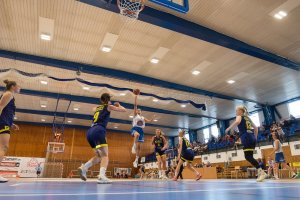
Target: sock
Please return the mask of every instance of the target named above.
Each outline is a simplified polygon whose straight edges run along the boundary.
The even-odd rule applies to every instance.
[[[91,160],[89,161],[84,164],[84,167],[87,171],[92,165],[93,167],[93,162]]]
[[[106,168],[105,167],[101,167],[100,170],[100,176],[106,176]]]

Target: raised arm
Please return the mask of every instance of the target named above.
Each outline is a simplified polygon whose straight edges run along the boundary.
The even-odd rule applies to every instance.
[[[10,92],[5,92],[1,98],[0,101],[0,115],[1,115],[3,110],[7,105],[13,97],[12,93]]]
[[[113,111],[122,112],[126,112],[127,111],[126,108],[125,108],[118,103],[115,103],[115,105],[110,105],[108,106],[108,110],[109,112]]]
[[[137,114],[137,95],[135,95],[134,106],[134,116],[138,115]]]
[[[179,142],[178,155],[178,160],[179,162],[182,150],[182,144],[183,140],[182,137],[179,137]]]
[[[225,130],[225,134],[226,134],[232,129],[239,125],[241,121],[242,117],[240,116],[236,116],[236,118],[235,122],[234,122]]]
[[[152,118],[149,119],[144,117],[145,122],[150,123],[148,122],[152,122],[155,118],[155,115],[153,115]]]

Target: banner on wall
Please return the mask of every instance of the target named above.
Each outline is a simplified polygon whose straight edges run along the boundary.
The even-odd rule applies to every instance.
[[[0,175],[6,177],[18,177],[16,176],[23,177],[29,177],[27,178],[33,177],[37,177],[37,169],[41,170],[41,174],[42,174],[44,167],[45,158],[24,157],[5,157],[0,164]]]
[[[132,169],[130,168],[114,168],[114,177],[123,176],[128,175],[126,176],[131,177],[131,173]]]

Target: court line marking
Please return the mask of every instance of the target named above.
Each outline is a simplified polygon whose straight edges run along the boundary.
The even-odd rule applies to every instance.
[[[0,194],[0,197],[26,197],[45,196],[86,196],[105,195],[124,195],[143,194],[156,194],[173,193],[177,193],[196,192],[209,192],[226,191],[230,191],[235,190],[233,191],[242,190],[257,190],[272,189],[276,189],[295,188],[299,188],[299,186],[285,186],[283,187],[267,187],[247,188],[223,188],[219,189],[193,190],[174,190],[168,191],[170,190],[163,191],[135,192],[119,192],[113,193],[109,192],[89,193],[63,193],[59,194],[55,193],[42,194],[37,193],[37,194],[32,193],[8,194]]]
[[[26,184],[28,183],[17,183],[15,184],[10,185],[8,186],[12,186],[12,187]]]

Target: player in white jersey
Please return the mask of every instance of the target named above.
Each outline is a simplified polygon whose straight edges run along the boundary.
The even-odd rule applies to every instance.
[[[142,144],[144,141],[144,133],[143,129],[145,128],[145,123],[153,121],[154,117],[154,115],[152,119],[148,119],[142,116],[142,112],[140,108],[139,110],[137,107],[137,94],[135,97],[134,112],[133,124],[132,122],[133,127],[131,130],[131,135],[132,135],[134,139],[133,140],[132,153],[135,154],[136,154],[136,158],[133,164],[133,165],[136,169],[138,165],[138,161],[140,156]]]
[[[274,175],[275,179],[279,179],[278,175],[279,167],[279,163],[281,163],[282,168],[288,169],[292,174],[292,178],[296,178],[297,176],[297,175],[290,166],[287,165],[284,157],[282,145],[279,139],[280,138],[278,133],[276,132],[278,131],[272,131],[272,135],[274,142],[274,149],[270,155],[274,154],[275,152],[275,158],[274,171]]]

